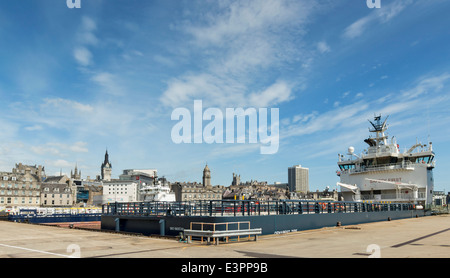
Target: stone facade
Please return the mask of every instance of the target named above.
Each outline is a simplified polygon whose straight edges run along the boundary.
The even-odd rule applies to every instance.
[[[225,190],[224,186],[211,186],[211,172],[207,164],[203,171],[203,183],[191,182],[176,182],[171,185],[171,190],[175,193],[176,197],[176,201],[187,201],[210,200],[222,200],[222,195]]]
[[[41,182],[45,175],[44,167],[40,166],[31,166],[20,163],[19,162],[11,172],[0,172],[0,208],[30,207],[36,207],[40,205],[40,198]]]
[[[201,184],[196,182],[192,183],[193,182],[176,182],[171,185],[171,190],[175,193],[176,197],[176,201],[187,201],[210,200],[222,200],[222,195],[225,190],[224,186],[209,186],[205,187]]]
[[[74,205],[74,200],[71,187],[66,183],[42,183],[42,188],[40,202],[42,207],[70,207]]]

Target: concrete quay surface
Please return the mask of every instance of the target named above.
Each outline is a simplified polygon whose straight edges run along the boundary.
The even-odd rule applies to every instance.
[[[217,245],[208,245],[195,242],[189,244],[172,239],[168,239],[65,228],[0,221],[0,258],[261,258],[367,258],[371,257],[390,258],[450,258],[450,215],[438,215],[432,216],[379,222],[295,232],[284,234],[260,236],[257,241],[242,240],[238,242],[221,243]]]

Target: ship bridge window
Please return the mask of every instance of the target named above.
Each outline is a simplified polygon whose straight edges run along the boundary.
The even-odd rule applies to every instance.
[[[344,165],[339,165],[340,169],[343,170],[355,169],[355,164],[348,164]]]
[[[434,158],[430,156],[426,156],[424,157],[420,157],[416,158],[416,163],[427,163],[425,164],[431,163],[431,162],[433,159]]]

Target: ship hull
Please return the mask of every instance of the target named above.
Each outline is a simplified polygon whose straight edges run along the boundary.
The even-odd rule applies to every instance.
[[[101,229],[115,231],[137,233],[147,235],[177,236],[186,229],[190,229],[190,223],[194,222],[213,223],[240,222],[250,221],[251,228],[262,228],[262,235],[286,233],[328,227],[335,227],[338,223],[345,226],[373,222],[426,216],[424,210],[409,210],[407,211],[393,211],[371,212],[347,213],[313,214],[298,214],[276,215],[252,216],[184,216],[180,217],[174,216],[113,216],[103,215],[101,219]]]

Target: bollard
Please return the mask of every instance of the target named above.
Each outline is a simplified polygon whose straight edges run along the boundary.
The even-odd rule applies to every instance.
[[[161,236],[165,236],[165,221],[166,220],[162,219],[159,221],[160,227],[160,234]]]
[[[114,222],[115,220],[115,230],[116,232],[120,232],[120,220],[119,218],[115,218]]]

